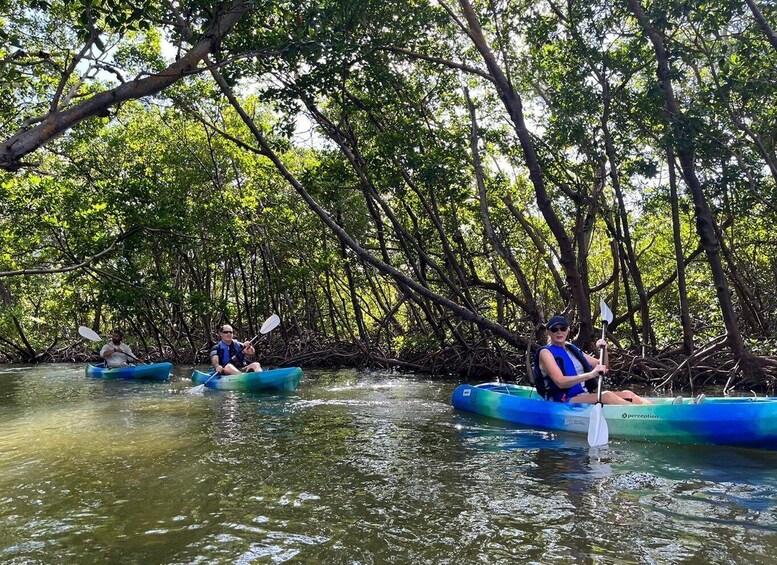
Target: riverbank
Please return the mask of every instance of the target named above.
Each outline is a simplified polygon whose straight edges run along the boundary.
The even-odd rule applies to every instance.
[[[277,338],[257,345],[257,358],[266,366],[300,366],[308,368],[353,368],[394,369],[407,373],[425,374],[438,379],[495,380],[531,384],[531,362],[534,355],[488,344],[454,346],[433,350],[410,350],[395,352],[357,342],[324,342],[313,338],[285,340]],[[774,395],[776,378],[768,363],[774,363],[774,356],[762,356],[764,371],[748,378],[737,374],[738,367],[719,338],[697,349],[694,355],[686,355],[679,349],[669,349],[652,356],[644,356],[637,352],[611,347],[609,353],[611,370],[606,379],[610,388],[636,388],[643,390],[701,392],[711,387],[733,390],[754,390],[760,393]],[[191,346],[175,348],[168,342],[157,340],[155,348],[148,342],[139,345],[128,336],[129,342],[138,357],[145,362],[167,361],[190,366],[208,363],[209,343],[195,349]],[[59,348],[52,347],[35,354],[34,358],[0,356],[0,362],[55,363],[100,363],[95,344],[78,341]]]

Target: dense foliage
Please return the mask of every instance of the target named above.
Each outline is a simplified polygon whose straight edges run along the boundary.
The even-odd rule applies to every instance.
[[[210,3],[11,1],[0,3],[0,168],[0,357],[26,361],[72,357],[79,324],[101,331],[121,325],[148,356],[196,360],[215,337],[215,326],[228,320],[250,338],[272,311],[285,321],[272,353],[277,361],[382,364],[436,371],[524,376],[522,353],[543,339],[542,322],[558,311],[578,320],[578,340],[589,347],[597,334],[600,296],[617,315],[610,329],[622,371],[661,384],[704,376],[725,382],[772,386],[777,335],[777,237],[773,231],[777,198],[777,12],[772,5],[729,1],[571,2],[510,0],[494,3],[348,0]]]

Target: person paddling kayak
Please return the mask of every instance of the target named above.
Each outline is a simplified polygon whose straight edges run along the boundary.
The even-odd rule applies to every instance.
[[[600,364],[599,360],[583,352],[573,344],[567,341],[570,325],[566,318],[560,315],[555,315],[547,322],[546,327],[549,340],[549,344],[539,350],[535,358],[535,382],[539,393],[548,400],[559,402],[586,403],[597,403],[596,384],[597,375],[606,373],[608,369],[607,344],[603,338],[597,341],[597,348],[605,348],[604,362]],[[621,391],[603,391],[601,397],[602,404],[647,404],[651,403],[629,390]],[[588,388],[583,383],[590,384],[592,388]]]
[[[250,356],[255,354],[255,350],[252,344],[249,343],[244,346],[241,342],[233,339],[234,333],[232,326],[227,324],[221,327],[220,332],[221,340],[212,347],[210,351],[210,358],[211,364],[217,374],[239,374],[243,372],[263,371],[259,362],[248,363],[246,359],[246,355]]]
[[[137,362],[137,358],[133,353],[130,347],[125,343],[123,343],[123,332],[117,328],[112,331],[111,342],[106,344],[101,348],[100,355],[104,360],[107,368],[114,368],[127,367]]]

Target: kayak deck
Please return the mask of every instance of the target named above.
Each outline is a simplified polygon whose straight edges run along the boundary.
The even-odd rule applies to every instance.
[[[203,384],[209,388],[220,390],[259,391],[266,390],[278,390],[291,392],[295,391],[302,377],[302,369],[298,367],[290,367],[232,375],[215,375],[211,372],[194,371],[191,378],[195,385]]]
[[[114,368],[106,368],[104,364],[96,365],[87,364],[86,369],[86,375],[93,378],[114,379],[126,379],[168,381],[173,365],[167,362],[149,364]]]
[[[690,399],[680,404],[673,404],[673,398],[648,398],[654,404],[620,406],[604,405],[602,411],[608,425],[610,437],[655,442],[728,445],[764,449],[777,449],[777,398],[749,398],[709,397],[699,404],[693,404]],[[588,404],[551,402],[542,399],[532,387],[498,383],[485,383],[477,386],[461,385],[454,391],[451,401],[455,408],[493,418],[527,426],[587,434],[590,413],[594,405]]]

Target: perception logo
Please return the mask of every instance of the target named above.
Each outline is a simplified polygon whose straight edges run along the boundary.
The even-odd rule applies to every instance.
[[[659,419],[657,415],[651,414],[632,414],[624,412],[622,415],[622,419],[630,419],[634,418],[639,419]]]

